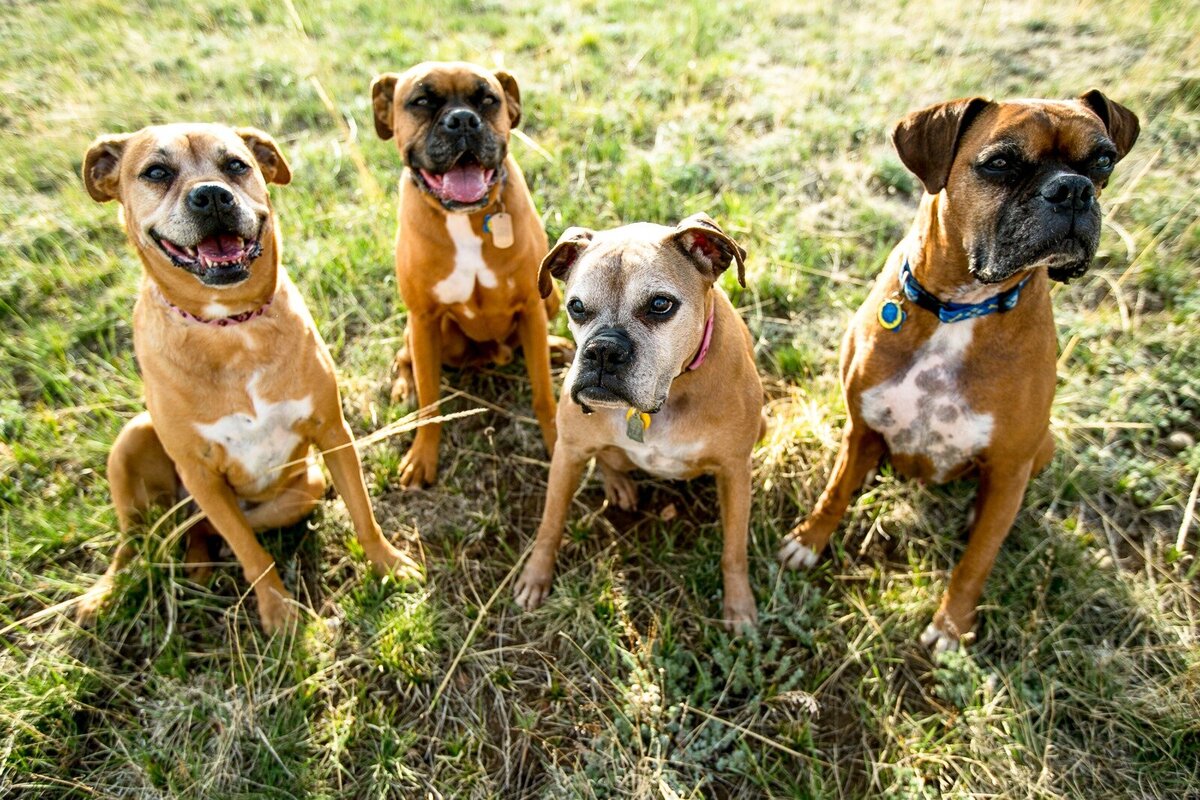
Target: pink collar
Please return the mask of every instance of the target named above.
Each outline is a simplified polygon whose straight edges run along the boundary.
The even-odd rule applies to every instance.
[[[710,346],[713,332],[715,313],[715,305],[708,316],[699,351],[685,370],[692,371],[698,369],[704,361]]]
[[[260,306],[252,310],[224,317],[209,319],[195,315],[173,304],[159,291],[154,291],[162,303],[185,319],[190,321],[217,327],[226,327],[239,324],[256,318],[264,314],[273,301],[274,295],[270,297]]]

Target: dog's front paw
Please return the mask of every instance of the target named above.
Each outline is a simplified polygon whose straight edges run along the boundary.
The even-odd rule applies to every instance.
[[[973,619],[969,621],[965,620],[958,624],[951,620],[948,614],[940,611],[919,636],[919,643],[929,649],[934,656],[946,652],[955,651],[969,643],[972,638]]]
[[[298,606],[290,594],[280,586],[280,588],[268,587],[260,587],[257,591],[259,616],[263,630],[269,635],[285,631],[294,626],[299,618],[299,610]]]
[[[804,543],[798,529],[794,530],[784,538],[777,554],[778,560],[788,569],[810,568],[817,563],[819,555],[816,550]]]
[[[638,502],[637,487],[635,482],[625,473],[618,472],[614,470],[605,470],[603,475],[605,496],[609,504],[614,504],[622,510],[631,512],[636,510]]]
[[[931,622],[918,637],[921,645],[929,649],[935,655],[945,652],[958,650],[959,644],[958,638],[939,628],[935,623]]]
[[[724,624],[727,631],[734,634],[751,632],[757,625],[757,615],[756,604],[753,596],[748,589],[743,593],[738,593],[734,595],[727,595],[724,602]]]
[[[78,599],[75,607],[74,616],[76,623],[82,626],[89,625],[94,622],[96,618],[107,602],[111,595],[113,584],[112,578],[107,574],[102,576],[87,592]]]
[[[385,540],[381,536],[377,545],[371,549],[365,552],[371,563],[374,572],[381,577],[389,576],[400,582],[418,581],[422,580],[422,573],[421,566],[406,553]]]
[[[437,449],[414,444],[402,460],[399,469],[399,484],[405,489],[418,489],[432,484],[436,478],[438,459]]]
[[[527,563],[514,587],[514,597],[518,605],[525,611],[531,611],[539,607],[548,595],[552,581],[554,565],[552,561],[538,558],[535,553]]]

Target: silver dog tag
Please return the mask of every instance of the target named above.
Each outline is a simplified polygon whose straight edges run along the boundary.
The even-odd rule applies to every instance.
[[[514,242],[513,230],[511,216],[506,212],[500,212],[488,216],[485,221],[485,226],[492,236],[492,242],[495,247],[502,249],[506,249],[512,246]]]

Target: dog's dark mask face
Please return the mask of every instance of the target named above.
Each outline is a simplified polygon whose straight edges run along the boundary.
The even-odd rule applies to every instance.
[[[1100,195],[1118,161],[1127,153],[1137,136],[1137,117],[1096,91],[1074,101],[1037,100],[994,103],[979,99],[938,106],[910,116],[897,130],[896,141],[904,159],[906,144],[911,158],[925,173],[914,169],[932,193],[944,189],[948,202],[939,209],[949,228],[961,232],[971,272],[982,283],[999,283],[1021,272],[1044,266],[1052,279],[1065,282],[1086,273],[1098,246],[1101,224]],[[952,156],[948,171],[939,172],[935,159],[913,157],[911,148],[922,135],[916,132],[922,125],[943,128],[940,140],[924,142],[944,157],[948,149]]]
[[[493,187],[502,180],[509,133],[520,119],[519,92],[515,79],[503,72],[492,73],[471,64],[425,63],[400,76],[386,75],[377,78],[372,88],[377,130],[384,139],[394,136],[416,186],[449,211],[471,211],[487,205]]]

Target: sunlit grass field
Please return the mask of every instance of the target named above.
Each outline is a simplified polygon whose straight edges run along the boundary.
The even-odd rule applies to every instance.
[[[648,2],[373,2],[214,0],[198,3],[17,0],[0,8],[0,797],[307,798],[1200,797],[1199,523],[1200,423],[1200,6],[1165,2],[988,3]],[[602,227],[709,212],[750,251],[747,289],[723,280],[751,329],[770,398],[771,431],[757,452],[750,569],[761,618],[757,635],[733,639],[722,630],[716,486],[643,480],[638,514],[606,509],[597,476],[576,497],[551,600],[525,615],[511,601],[513,566],[528,548],[541,511],[547,468],[522,366],[447,376],[447,412],[487,409],[446,426],[439,485],[421,493],[399,492],[395,476],[411,433],[363,446],[368,482],[385,532],[423,557],[428,581],[415,592],[373,578],[336,498],[304,525],[263,535],[290,588],[313,611],[293,636],[266,639],[236,563],[202,587],[184,578],[173,519],[147,532],[109,610],[91,630],[46,609],[79,595],[105,567],[118,539],[103,466],[116,431],[142,407],[129,325],[139,272],[111,206],[92,203],[77,177],[85,148],[95,135],[181,119],[257,125],[279,137],[296,179],[272,191],[284,235],[284,260],[336,355],[350,424],[364,437],[410,411],[387,402],[388,368],[405,322],[391,270],[399,155],[374,135],[367,87],[375,74],[428,59],[467,59],[512,70],[522,84],[525,138],[512,142],[552,239],[571,224]],[[825,561],[810,574],[781,573],[773,556],[779,539],[821,492],[845,415],[835,373],[840,332],[914,212],[920,186],[891,151],[889,129],[907,110],[960,95],[1071,97],[1096,86],[1141,115],[1143,135],[1105,193],[1106,228],[1093,272],[1054,294],[1061,351],[1053,464],[1035,480],[983,598],[977,644],[936,664],[916,642],[962,549],[972,484],[924,488],[882,471],[854,503]]]

